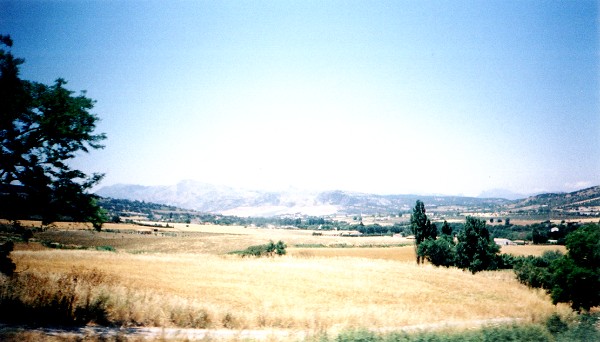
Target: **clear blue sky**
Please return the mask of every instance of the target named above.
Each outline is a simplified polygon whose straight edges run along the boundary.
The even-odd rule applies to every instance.
[[[50,83],[59,76],[66,79],[71,90],[85,90],[97,103],[93,111],[102,119],[97,131],[107,133],[106,149],[78,157],[74,164],[86,172],[106,172],[102,185],[129,183],[148,185],[169,185],[185,179],[253,188],[338,189],[382,193],[428,193],[476,195],[485,190],[500,188],[522,193],[545,191],[568,191],[600,184],[599,5],[594,1],[110,1],[0,1],[0,33],[13,36],[13,54],[26,59],[21,74],[24,79]]]

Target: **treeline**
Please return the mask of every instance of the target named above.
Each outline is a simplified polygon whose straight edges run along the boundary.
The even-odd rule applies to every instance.
[[[503,268],[503,263],[499,255],[499,247],[494,241],[484,221],[473,217],[467,217],[463,229],[454,234],[449,224],[444,222],[439,232],[436,224],[431,222],[427,215],[423,201],[417,200],[410,219],[412,232],[415,240],[416,258],[417,265],[427,260],[435,266],[456,267],[475,273],[481,271]]]
[[[490,226],[490,229],[494,237],[499,238],[504,238],[512,240],[517,240],[530,241],[534,244],[542,244],[551,243],[560,245],[564,245],[566,236],[570,233],[576,230],[582,226],[582,224],[578,222],[565,222],[564,220],[560,223],[554,223],[548,220],[528,225],[516,225]]]

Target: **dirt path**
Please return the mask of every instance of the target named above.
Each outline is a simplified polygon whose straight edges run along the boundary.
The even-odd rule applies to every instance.
[[[117,339],[124,338],[128,339],[159,340],[187,340],[191,341],[206,340],[228,341],[233,340],[271,341],[301,341],[310,336],[309,332],[303,331],[280,329],[250,330],[208,329],[162,328],[156,327],[134,328],[118,328],[89,326],[71,329],[53,328],[31,328],[0,325],[0,333],[8,333],[31,332],[47,336],[82,339],[89,337],[104,339]],[[374,332],[382,333],[431,331],[456,328],[469,328],[516,323],[523,319],[503,318],[481,320],[457,321],[384,328],[370,329]],[[329,336],[335,336],[339,331],[328,331]]]

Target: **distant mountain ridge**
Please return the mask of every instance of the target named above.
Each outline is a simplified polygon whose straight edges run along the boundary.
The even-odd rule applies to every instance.
[[[392,195],[382,195],[352,192],[338,190],[334,191],[312,192],[298,190],[280,191],[258,191],[234,188],[187,180],[171,186],[148,186],[121,184],[103,187],[96,192],[99,196],[123,199],[151,202],[212,213],[217,213],[240,216],[270,216],[290,214],[301,214],[317,216],[335,214],[371,214],[395,212],[411,209],[417,199],[423,200],[430,206],[445,206],[458,205],[462,206],[495,207],[507,205],[510,201],[499,198],[487,198],[452,196]]]
[[[600,185],[591,187],[567,193],[548,193],[532,196],[514,201],[508,205],[509,209],[541,207],[548,207],[554,210],[573,210],[579,207],[600,207]]]

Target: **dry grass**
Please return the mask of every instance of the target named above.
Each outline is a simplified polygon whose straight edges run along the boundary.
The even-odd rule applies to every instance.
[[[332,245],[361,246],[410,244],[414,241],[386,236],[367,237],[313,236],[311,230],[268,229],[246,228],[238,226],[196,225],[175,224],[175,228],[164,228],[147,235],[135,234],[136,230],[131,229],[125,224],[126,229],[119,229],[120,232],[96,232],[92,230],[66,230],[52,229],[35,234],[35,239],[61,243],[61,244],[87,247],[112,246],[118,250],[136,253],[197,253],[224,254],[236,250],[240,250],[252,245],[264,244],[270,240],[277,241],[281,240],[291,247],[295,245],[312,244],[328,246]],[[23,246],[18,246],[18,248],[30,248]]]
[[[350,248],[289,248],[287,253],[292,256],[302,258],[327,257],[348,257],[374,259],[391,260],[409,262],[415,261],[415,251],[414,246],[404,246],[402,247],[390,247],[382,248],[372,247]]]
[[[170,230],[178,233],[175,237],[162,236],[160,232],[150,235],[131,234],[124,230],[120,233],[95,232],[91,230],[51,230],[37,234],[35,238],[82,246],[114,246],[118,253],[80,250],[53,250],[41,248],[39,244],[18,244],[12,255],[20,271],[54,279],[78,269],[94,269],[108,280],[94,286],[94,295],[106,297],[107,318],[113,323],[127,325],[249,329],[290,329],[313,332],[360,328],[390,328],[416,325],[424,322],[454,324],[496,318],[520,318],[530,322],[540,320],[557,311],[563,316],[571,313],[567,306],[553,306],[545,292],[530,289],[518,283],[511,271],[484,272],[474,275],[460,270],[415,265],[414,246],[378,248],[289,248],[287,256],[280,258],[240,258],[225,253],[274,240],[284,240],[289,246],[310,244],[328,246],[344,245],[351,246],[396,245],[413,241],[389,237],[366,237],[312,236],[312,231],[189,225],[177,225]],[[514,254],[541,254],[547,246],[505,246],[503,252]]]
[[[501,252],[507,254],[511,254],[517,256],[528,256],[526,255],[540,256],[547,251],[554,251],[558,250],[564,254],[567,252],[565,246],[559,245],[509,245],[505,246],[501,246]]]
[[[454,322],[506,317],[530,320],[544,317],[557,310],[544,293],[526,288],[515,280],[512,272],[485,272],[475,275],[455,269],[434,268],[428,265],[417,267],[414,263],[351,257],[293,257],[253,259],[203,254],[141,255],[87,251],[54,250],[50,251],[15,251],[15,260],[21,269],[26,268],[31,272],[61,274],[67,273],[74,267],[94,267],[116,281],[106,285],[106,293],[110,293],[110,316],[114,321],[132,324],[171,326],[191,326],[217,328],[286,328],[315,331],[345,328],[383,328],[419,324],[423,322]],[[557,309],[567,313],[567,308],[561,306]]]

